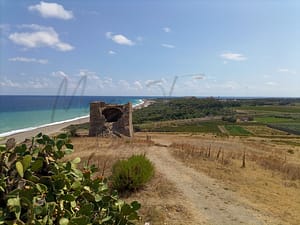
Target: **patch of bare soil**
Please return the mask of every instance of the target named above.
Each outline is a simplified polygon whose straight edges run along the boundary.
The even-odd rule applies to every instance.
[[[218,125],[219,130],[224,134],[228,134],[228,132],[224,125]]]
[[[142,205],[140,212],[142,216],[139,224],[144,225],[145,223],[149,223],[155,225],[169,225],[202,224],[206,224],[203,222],[201,223],[201,218],[197,219],[190,210],[190,204],[182,193],[176,188],[174,184],[167,179],[166,176],[157,171],[156,170],[156,174],[149,184],[148,184],[141,190],[140,190],[124,200],[129,202],[134,200],[138,200]]]

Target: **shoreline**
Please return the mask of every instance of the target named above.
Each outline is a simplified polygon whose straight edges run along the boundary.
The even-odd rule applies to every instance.
[[[46,125],[35,128],[33,128],[30,130],[28,130],[3,137],[3,138],[7,139],[9,138],[13,138],[15,139],[17,143],[24,141],[26,138],[30,138],[36,136],[37,134],[41,132],[44,134],[50,135],[56,133],[60,132],[61,130],[70,125],[74,125],[84,123],[89,122],[89,116],[86,117],[77,119],[75,119],[71,121],[65,121],[59,122],[55,124],[50,125]]]
[[[133,106],[133,111],[139,109],[147,107],[155,102],[155,100],[147,99],[142,99],[141,98],[142,102]]]
[[[26,138],[30,138],[36,135],[41,132],[45,134],[49,135],[60,132],[66,127],[72,125],[80,124],[84,123],[89,122],[89,115],[85,116],[84,116],[77,118],[70,119],[65,121],[55,122],[51,124],[47,124],[35,127],[30,128],[20,129],[18,133],[18,131],[14,131],[3,133],[4,135],[0,136],[2,138],[4,138],[4,143],[6,139],[13,138],[15,139],[17,143],[24,141]],[[141,102],[133,106],[133,111],[137,109],[141,109],[142,108],[147,107],[154,102],[153,100],[141,99]]]

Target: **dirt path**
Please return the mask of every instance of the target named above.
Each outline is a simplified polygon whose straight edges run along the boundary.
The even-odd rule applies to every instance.
[[[166,147],[153,146],[148,149],[147,155],[155,164],[156,168],[170,180],[173,182],[180,192],[182,192],[188,202],[191,202],[191,210],[195,217],[195,218],[204,219],[208,224],[223,225],[248,224],[248,225],[271,224],[279,224],[271,220],[266,215],[261,215],[254,209],[246,204],[244,200],[242,202],[240,197],[235,193],[229,190],[224,186],[213,179],[204,174],[187,167],[182,163],[173,158]]]
[[[218,129],[224,134],[228,134],[228,132],[224,125],[218,125]]]

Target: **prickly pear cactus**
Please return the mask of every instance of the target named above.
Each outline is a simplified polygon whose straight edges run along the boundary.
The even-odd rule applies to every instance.
[[[28,224],[49,225],[53,224],[66,225],[107,224],[132,224],[138,217],[137,211],[141,205],[136,201],[128,204],[118,198],[117,193],[109,190],[106,181],[100,178],[93,178],[93,173],[98,169],[94,166],[88,166],[82,171],[77,168],[80,158],[76,158],[71,161],[65,162],[61,160],[65,154],[73,152],[73,146],[69,141],[67,134],[61,134],[53,138],[40,133],[36,137],[32,138],[32,142],[28,145],[24,144],[8,150],[5,145],[0,145],[0,224]]]

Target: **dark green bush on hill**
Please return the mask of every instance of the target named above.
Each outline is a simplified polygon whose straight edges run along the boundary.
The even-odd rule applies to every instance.
[[[189,98],[160,99],[153,104],[145,108],[138,110],[134,111],[133,116],[133,124],[139,124],[148,122],[159,121],[165,121],[170,120],[183,119],[198,118],[208,116],[225,115],[233,113],[228,109],[231,107],[239,106],[239,102],[229,101],[223,101],[213,98],[199,98],[191,97]]]
[[[113,167],[112,178],[111,176],[113,187],[119,191],[123,192],[130,191],[134,191],[138,189],[148,182],[152,178],[154,174],[154,168],[151,162],[143,155],[132,155],[129,159],[125,160],[120,160],[115,163]]]
[[[46,225],[57,224],[61,225],[110,224],[133,224],[132,221],[138,218],[137,211],[140,207],[139,203],[133,201],[130,205],[119,199],[116,192],[111,193],[107,185],[106,181],[101,178],[93,178],[93,173],[98,169],[94,166],[86,166],[83,172],[76,167],[81,158],[76,158],[72,161],[64,162],[61,160],[65,154],[72,152],[73,146],[69,143],[67,135],[61,134],[54,138],[40,134],[33,138],[31,144],[18,146],[12,149],[6,149],[6,146],[0,145],[0,224],[29,224]]]

